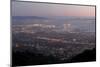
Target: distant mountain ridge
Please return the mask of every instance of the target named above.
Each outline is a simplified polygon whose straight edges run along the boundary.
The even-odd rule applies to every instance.
[[[95,19],[95,17],[81,17],[69,16],[56,16],[50,17],[38,16],[12,16],[12,19],[47,19],[60,20],[66,20],[75,19],[73,20],[77,19],[75,20],[80,19],[84,19],[82,20],[87,19],[88,20]]]
[[[36,16],[12,16],[12,19],[48,19],[48,18]]]

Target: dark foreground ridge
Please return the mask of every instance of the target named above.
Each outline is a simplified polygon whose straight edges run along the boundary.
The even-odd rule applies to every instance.
[[[92,61],[96,61],[96,49],[95,48],[92,50],[87,50],[80,54],[76,56],[71,59],[71,62],[85,62]]]
[[[62,61],[55,57],[51,55],[49,56],[44,56],[43,54],[39,54],[28,52],[30,51],[20,52],[12,52],[12,66],[22,66],[33,65],[37,65],[50,64],[64,63],[80,62],[87,62],[92,61],[96,61],[96,49],[95,48],[92,50],[86,50],[82,53],[78,55],[73,57],[72,59],[68,60],[64,60]]]

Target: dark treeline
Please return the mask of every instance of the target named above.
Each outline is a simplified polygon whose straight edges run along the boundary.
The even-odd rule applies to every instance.
[[[17,51],[19,52],[12,52],[12,66],[21,66],[34,65],[50,64],[64,63],[80,62],[96,61],[96,49],[95,48],[92,50],[86,50],[82,53],[77,55],[78,56],[75,56],[69,60],[64,60],[62,61],[58,59],[60,58],[57,58],[51,55],[47,56],[44,56],[43,54],[39,54],[28,52],[30,51],[21,52]]]

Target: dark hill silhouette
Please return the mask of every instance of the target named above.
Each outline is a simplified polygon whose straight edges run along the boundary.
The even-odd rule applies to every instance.
[[[43,54],[39,54],[27,52],[15,52],[17,53],[13,52],[12,61],[12,66],[21,66],[32,65],[36,65],[49,64],[57,63],[58,59],[57,61],[57,58],[54,57],[50,55],[51,56],[44,56]]]
[[[22,52],[17,51],[19,52],[12,52],[12,66],[21,66],[34,65],[50,64],[64,63],[80,62],[96,61],[96,49],[95,48],[92,50],[86,50],[82,53],[76,56],[69,60],[64,60],[62,61],[58,59],[60,58],[57,58],[51,55],[47,56],[45,56],[42,54],[33,53],[28,51]]]
[[[96,49],[95,48],[92,50],[86,50],[82,53],[76,56],[71,59],[71,62],[84,62],[88,61],[86,62],[91,61],[96,61]]]

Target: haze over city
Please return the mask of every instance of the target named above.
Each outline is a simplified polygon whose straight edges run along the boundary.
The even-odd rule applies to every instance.
[[[96,25],[95,6],[78,5],[60,4],[43,3],[29,2],[13,1],[11,2],[12,6],[11,9],[12,15],[11,19],[12,19],[12,58],[12,65],[15,66],[35,65],[48,64],[67,63],[80,62],[95,61],[96,59],[96,32],[95,28]]]

